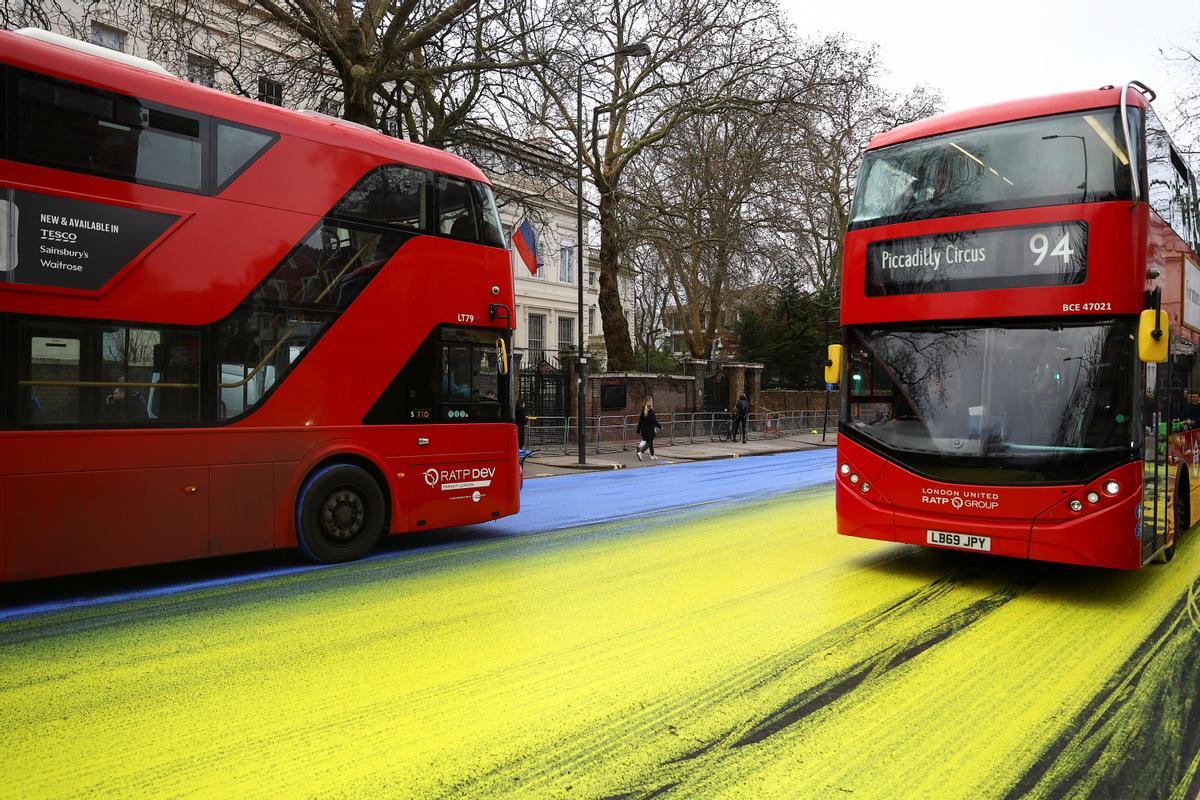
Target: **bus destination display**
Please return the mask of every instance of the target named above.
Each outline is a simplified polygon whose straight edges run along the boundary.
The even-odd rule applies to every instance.
[[[97,291],[173,224],[177,217],[173,215],[24,191],[0,189],[0,282]]]
[[[1079,221],[1073,221],[928,235],[869,243],[867,252],[866,291],[868,296],[916,294],[993,289],[1077,285],[1086,278],[1087,254],[1087,225]]]

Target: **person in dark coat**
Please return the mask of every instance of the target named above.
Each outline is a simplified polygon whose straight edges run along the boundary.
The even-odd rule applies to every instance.
[[[515,412],[515,416],[518,435],[518,442],[520,450],[525,448],[525,429],[527,421],[527,413],[523,401],[517,404]]]
[[[135,423],[144,422],[149,419],[146,402],[141,393],[137,389],[124,386],[125,381],[122,376],[111,393],[106,396],[104,400],[103,418],[107,421],[125,423]]]
[[[734,439],[736,440],[739,429],[740,431],[742,443],[746,443],[747,439],[747,429],[748,417],[750,413],[750,404],[746,394],[742,393],[735,405],[735,420]]]
[[[657,460],[654,450],[654,441],[657,431],[663,427],[657,420],[654,410],[652,396],[648,396],[645,401],[639,419],[637,430],[642,440],[637,449],[638,460],[642,461],[642,453],[648,450],[651,460]]]

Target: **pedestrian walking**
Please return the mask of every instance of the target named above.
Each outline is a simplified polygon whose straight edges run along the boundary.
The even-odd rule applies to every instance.
[[[525,449],[525,432],[527,421],[527,413],[523,401],[519,401],[515,410],[515,417],[518,435],[518,445],[520,449]]]
[[[735,405],[735,421],[734,440],[740,428],[742,444],[747,442],[747,428],[748,418],[750,411],[750,404],[746,394],[742,393],[737,401]]]
[[[663,427],[657,420],[654,409],[652,396],[647,396],[640,415],[637,430],[641,438],[637,451],[637,457],[639,461],[643,461],[642,454],[647,451],[651,460],[657,460],[654,450],[654,441],[657,431]]]

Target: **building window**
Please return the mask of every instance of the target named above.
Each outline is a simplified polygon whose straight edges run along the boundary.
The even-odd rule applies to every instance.
[[[572,261],[573,248],[569,246],[560,246],[559,277],[560,282],[570,284],[574,282],[574,273]]]
[[[574,349],[574,331],[575,321],[573,317],[563,316],[558,316],[558,349],[560,353],[572,350]]]
[[[595,285],[595,281],[596,273],[593,271],[588,271],[588,286],[594,289]]]
[[[187,61],[187,78],[190,82],[211,88],[215,87],[215,65],[213,61],[203,56],[189,53]]]
[[[545,315],[530,313],[528,317],[527,348],[529,352],[529,364],[535,364],[544,358],[545,344]]]
[[[596,309],[594,308],[589,308],[588,315],[588,334],[592,336],[595,332],[595,325]]]
[[[544,261],[542,257],[542,252],[539,248],[535,253],[537,264],[537,269],[533,276],[536,279],[541,280],[545,280],[546,275],[545,274]],[[539,240],[544,241],[546,240],[540,236]]]
[[[97,45],[121,52],[125,52],[126,33],[114,27],[93,20],[90,24],[90,42]]]
[[[279,106],[283,106],[283,83],[269,78],[265,76],[260,76],[258,82],[258,100],[267,103]]]

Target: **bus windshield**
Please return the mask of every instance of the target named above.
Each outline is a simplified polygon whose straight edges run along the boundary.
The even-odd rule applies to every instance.
[[[843,431],[889,451],[898,462],[935,477],[965,482],[1038,483],[1081,481],[1132,457],[1135,436],[1136,364],[1133,320],[1120,319],[1090,324],[1063,325],[1051,324],[882,328],[851,329]]]
[[[1126,199],[1131,199],[1130,158],[1125,148],[1119,110],[1109,108],[1080,113],[1051,116],[957,132],[903,143],[866,153],[851,214],[850,229],[898,222],[1017,208]],[[1137,111],[1131,108],[1131,131],[1139,130]]]

